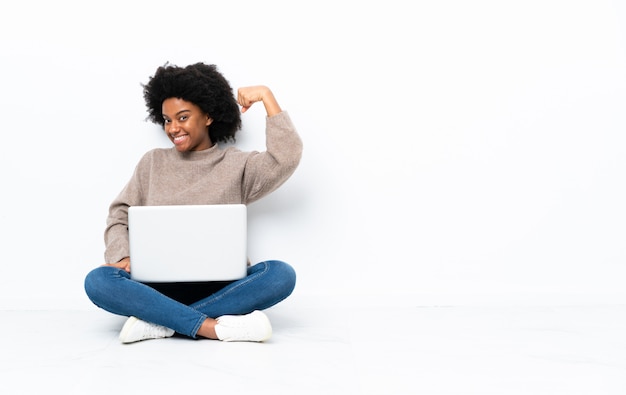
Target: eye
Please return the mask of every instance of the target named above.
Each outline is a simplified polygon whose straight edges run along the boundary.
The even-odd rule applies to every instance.
[[[179,121],[183,122],[184,121],[188,119],[188,116],[186,115],[182,115],[179,117]]]
[[[167,119],[164,119],[164,124],[168,124],[171,123],[171,120]]]

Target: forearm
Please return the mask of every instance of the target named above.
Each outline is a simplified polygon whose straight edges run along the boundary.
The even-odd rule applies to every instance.
[[[130,206],[141,204],[141,194],[137,174],[137,169],[130,181],[109,206],[109,213],[106,220],[106,228],[104,233],[105,249],[105,263],[114,263],[125,257],[129,256],[128,217],[128,210]]]
[[[263,96],[263,103],[268,117],[276,115],[282,112],[282,110],[271,90],[267,89],[267,92]]]
[[[128,227],[119,223],[112,226],[107,227],[105,234],[105,255],[104,253],[105,263],[115,263],[130,255],[128,239]]]

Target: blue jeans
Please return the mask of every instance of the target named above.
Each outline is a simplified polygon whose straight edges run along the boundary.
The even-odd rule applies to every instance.
[[[272,260],[259,263],[248,268],[246,278],[232,282],[216,292],[196,302],[187,305],[169,297],[146,284],[130,279],[130,275],[124,270],[108,266],[100,266],[89,272],[85,279],[85,290],[90,300],[97,306],[111,313],[124,316],[134,316],[140,319],[167,327],[181,334],[194,338],[202,323],[208,318],[216,318],[222,315],[238,315],[268,308],[280,302],[290,295],[295,286],[296,277],[295,272],[291,266],[281,261]]]

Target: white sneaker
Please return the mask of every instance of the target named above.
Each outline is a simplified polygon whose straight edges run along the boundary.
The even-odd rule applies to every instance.
[[[258,310],[245,315],[225,315],[217,318],[217,323],[215,327],[215,331],[219,340],[230,342],[235,341],[242,341],[261,342],[270,338],[272,334],[272,328],[268,317],[262,312]]]
[[[119,338],[122,343],[130,343],[148,339],[164,338],[173,336],[175,331],[169,328],[159,325],[146,322],[132,316],[128,318],[120,333]]]

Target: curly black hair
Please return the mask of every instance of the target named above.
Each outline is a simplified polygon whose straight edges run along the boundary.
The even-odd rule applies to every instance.
[[[149,115],[147,119],[156,124],[163,125],[162,103],[169,98],[178,98],[193,103],[214,120],[209,128],[209,136],[212,142],[222,142],[235,141],[235,134],[241,127],[241,114],[237,102],[234,97],[232,88],[224,76],[217,70],[217,66],[201,63],[197,63],[183,67],[167,64],[158,68],[147,84],[143,84],[143,94]]]

